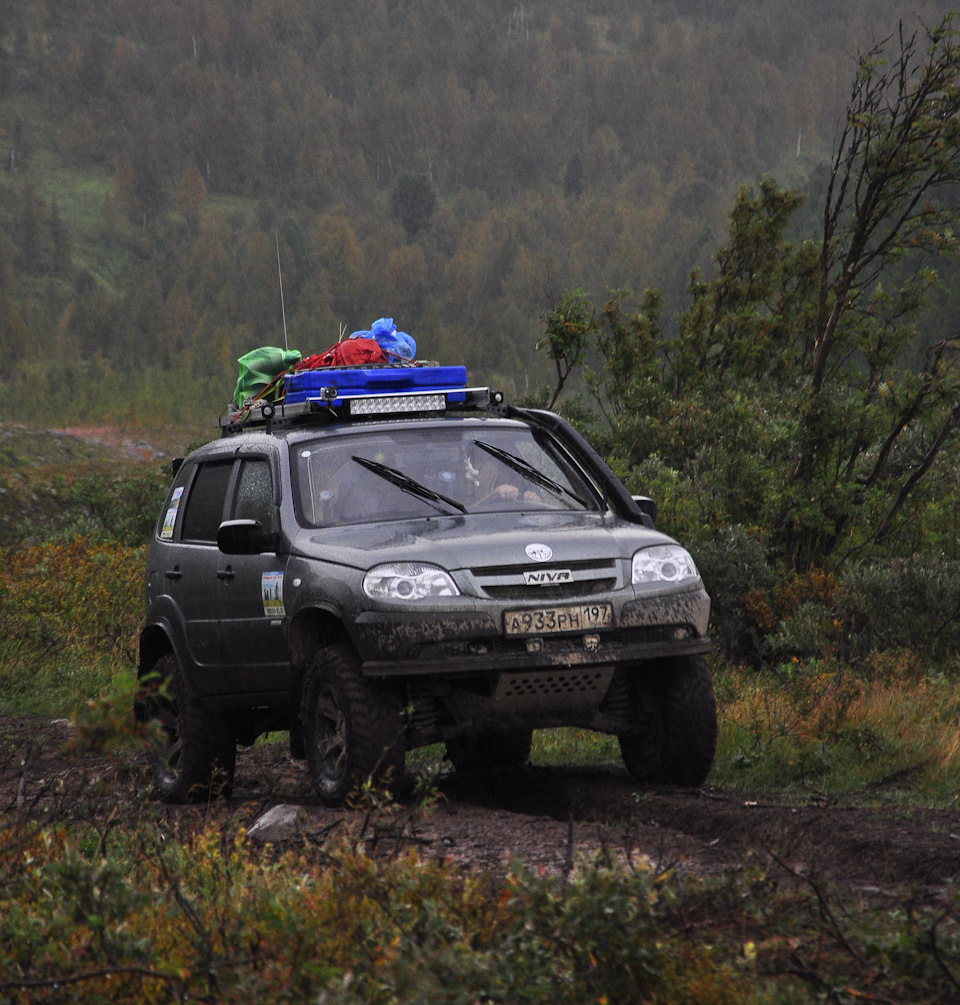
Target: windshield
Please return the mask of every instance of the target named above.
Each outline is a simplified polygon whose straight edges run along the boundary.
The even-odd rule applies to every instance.
[[[418,426],[331,436],[296,445],[294,456],[298,511],[301,522],[310,528],[376,521],[496,511],[568,511],[600,508],[597,494],[548,433],[519,424],[496,426],[467,423],[448,427]]]

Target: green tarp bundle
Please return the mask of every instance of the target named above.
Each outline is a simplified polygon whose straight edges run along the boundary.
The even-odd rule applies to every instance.
[[[239,373],[233,400],[241,408],[246,401],[256,396],[272,383],[278,376],[301,361],[301,354],[299,350],[287,350],[268,346],[253,350],[238,359]]]

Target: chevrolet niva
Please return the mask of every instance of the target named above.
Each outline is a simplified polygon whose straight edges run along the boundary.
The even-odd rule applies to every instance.
[[[149,754],[155,789],[166,802],[197,801],[231,789],[238,744],[249,745],[267,731],[289,731],[291,754],[306,759],[320,798],[335,804],[368,780],[390,785],[402,775],[405,751],[442,742],[455,770],[520,766],[528,760],[533,729],[572,726],[616,735],[627,771],[640,782],[692,786],[703,783],[712,765],[717,734],[716,705],[705,657],[710,601],[690,554],[655,527],[652,501],[631,495],[589,444],[556,413],[510,406],[483,388],[337,389],[349,374],[332,369],[315,395],[249,409],[242,422],[221,418],[222,435],[180,461],[155,529],[147,560],[145,622],[139,641],[138,720],[155,720],[164,742]]]

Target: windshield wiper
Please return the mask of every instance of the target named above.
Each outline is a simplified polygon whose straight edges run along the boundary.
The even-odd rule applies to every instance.
[[[461,513],[466,513],[466,507],[458,501],[435,491],[408,476],[396,469],[376,461],[353,455],[352,460],[404,491],[431,503],[443,503],[455,509]]]
[[[567,495],[585,509],[589,509],[589,504],[564,486],[547,476],[521,457],[512,454],[499,447],[480,440],[473,440],[474,444],[493,456],[520,474],[528,478],[536,484],[558,496]]]

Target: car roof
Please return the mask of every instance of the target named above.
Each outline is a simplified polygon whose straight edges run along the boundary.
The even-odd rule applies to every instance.
[[[527,425],[522,416],[515,413],[509,415],[474,412],[455,412],[437,416],[392,417],[381,419],[349,420],[316,424],[287,425],[268,429],[262,427],[246,430],[240,435],[221,436],[206,443],[192,451],[187,460],[215,456],[232,456],[274,450],[282,443],[292,445],[327,437],[335,438],[345,435],[375,435],[403,428],[442,429],[454,426],[487,426],[493,424],[505,427]]]

